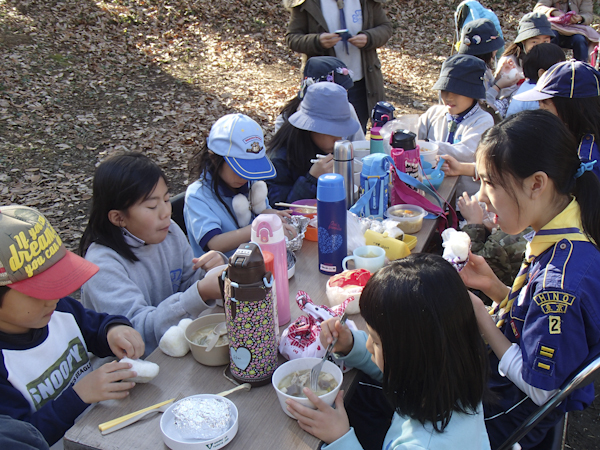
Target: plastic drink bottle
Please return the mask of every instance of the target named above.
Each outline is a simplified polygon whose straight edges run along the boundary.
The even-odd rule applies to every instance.
[[[318,228],[319,270],[325,274],[332,275],[343,271],[342,261],[347,255],[347,219],[346,198],[344,186],[344,178],[338,174],[324,174],[319,177],[317,184],[317,206]]]
[[[279,344],[279,325],[277,305],[277,297],[276,282],[273,276],[273,282],[271,287],[271,291],[273,299],[273,308],[274,322],[275,326],[274,333],[277,338],[277,344]],[[270,251],[262,251],[265,266],[265,270],[274,274],[275,272],[274,266],[275,262],[274,260],[274,256]]]
[[[370,154],[381,153],[385,153],[383,143],[383,139],[380,133],[381,127],[375,127],[375,126],[370,129]]]
[[[277,298],[278,324],[281,326],[289,322],[291,318],[289,295],[289,286],[287,274],[287,257],[283,223],[277,214],[261,214],[254,219],[251,228],[251,241],[259,245],[261,250],[271,252],[274,257],[274,272],[277,289]]]

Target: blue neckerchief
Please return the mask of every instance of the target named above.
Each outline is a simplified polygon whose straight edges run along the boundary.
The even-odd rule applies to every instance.
[[[465,111],[457,115],[452,115],[446,112],[446,119],[448,123],[448,129],[449,133],[448,135],[447,142],[454,145],[454,139],[455,133],[459,125],[467,116],[473,109],[477,105],[476,101],[472,106]]]

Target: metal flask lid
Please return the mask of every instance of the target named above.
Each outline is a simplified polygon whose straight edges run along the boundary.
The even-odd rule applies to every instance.
[[[401,148],[405,150],[412,150],[417,147],[416,140],[416,134],[408,130],[399,130],[394,132],[392,137],[391,144],[391,148]]]
[[[337,161],[350,161],[354,159],[354,152],[352,143],[348,140],[340,140],[335,142],[334,147],[334,155],[333,159]]]

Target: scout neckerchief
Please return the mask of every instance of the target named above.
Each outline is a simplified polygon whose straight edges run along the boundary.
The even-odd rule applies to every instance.
[[[346,29],[346,21],[344,11],[344,0],[332,0],[337,3],[338,11],[339,9],[340,19],[340,23],[341,29]],[[349,54],[348,39],[348,34],[346,33],[345,32],[343,36],[341,36],[346,54]]]
[[[501,303],[494,308],[490,310],[490,314],[498,314],[499,319],[496,327],[501,328],[505,321],[506,316],[509,312],[514,302],[527,280],[529,267],[536,257],[563,239],[567,239],[571,241],[578,241],[591,242],[582,231],[581,216],[580,208],[574,197],[569,205],[540,230],[536,233],[532,240],[528,243],[526,248],[525,259],[509,293]]]
[[[454,145],[454,137],[456,132],[459,125],[469,114],[477,104],[476,101],[471,107],[462,113],[458,115],[452,115],[448,113],[446,115],[446,119],[448,123],[448,129],[449,133],[448,135],[447,142]]]

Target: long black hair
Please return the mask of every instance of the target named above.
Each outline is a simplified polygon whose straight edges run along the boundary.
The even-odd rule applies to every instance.
[[[501,186],[516,200],[516,196],[511,181],[519,182],[539,171],[546,173],[553,183],[557,194],[566,197],[575,196],[580,206],[583,231],[596,245],[600,243],[600,182],[593,172],[588,171],[576,178],[575,174],[580,167],[581,162],[578,156],[578,142],[559,118],[545,110],[521,111],[484,132],[476,152],[476,157],[478,161],[482,158],[491,183]]]
[[[272,138],[267,146],[267,156],[272,158],[280,148],[287,148],[287,162],[289,168],[300,175],[303,175],[309,171],[312,166],[310,160],[316,158],[316,155],[323,152],[319,148],[313,141],[311,137],[311,131],[299,129],[295,127],[286,121]]]
[[[455,269],[440,256],[429,254],[415,254],[393,262],[375,273],[367,283],[360,297],[361,314],[367,323],[380,337],[384,359],[383,382],[384,392],[398,414],[408,416],[422,424],[431,423],[435,430],[441,432],[448,424],[454,412],[473,414],[477,412],[483,397],[487,390],[487,378],[489,363],[483,340],[480,335],[475,315],[467,289]]]
[[[93,195],[89,220],[79,245],[79,254],[84,257],[90,245],[94,242],[109,247],[125,258],[133,262],[139,261],[125,240],[121,228],[111,222],[108,215],[111,210],[125,211],[132,206],[148,197],[152,192],[161,178],[167,183],[166,177],[160,168],[146,156],[140,153],[123,153],[111,156],[99,165],[95,172],[93,183]]]
[[[197,152],[193,154],[189,161],[190,179],[206,178],[208,173],[212,178],[212,189],[217,199],[225,208],[234,221],[237,228],[240,228],[236,215],[231,210],[220,194],[220,188],[229,188],[219,175],[223,164],[227,164],[223,156],[214,153],[209,150],[206,140]]]
[[[556,96],[548,100],[553,102],[559,117],[579,141],[585,134],[590,133],[595,135],[596,139],[600,139],[600,97],[576,98],[565,98]]]

